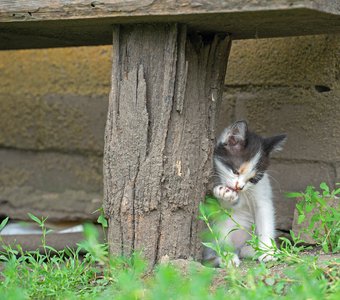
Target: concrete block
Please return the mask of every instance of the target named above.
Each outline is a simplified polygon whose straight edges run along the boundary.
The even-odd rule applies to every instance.
[[[102,185],[102,158],[93,156],[72,155],[50,152],[46,153],[10,150],[0,150],[0,187],[13,187],[30,186],[36,189],[52,192],[62,192],[66,190],[83,190],[89,192],[100,192]]]
[[[274,201],[276,212],[276,227],[281,230],[286,231],[291,229],[293,220],[296,201],[295,199],[286,198],[285,193],[290,192],[303,192],[309,184],[319,188],[320,183],[324,181],[332,188],[334,187],[335,179],[336,176],[334,168],[331,164],[319,162],[303,162],[284,160],[276,160],[274,159],[269,169],[269,173],[272,184],[274,196]]]
[[[234,95],[234,94],[227,91],[223,93],[222,100],[219,109],[217,110],[216,121],[216,134],[218,135],[222,132],[224,128],[228,126],[234,121],[235,117],[235,108],[237,99]]]
[[[111,46],[101,46],[99,47],[81,47],[57,49],[7,51],[0,52],[0,127],[0,146],[24,149],[50,149],[71,152],[93,152],[102,153],[105,122],[111,78]]]
[[[12,150],[0,150],[0,215],[5,216],[9,216],[15,219],[28,219],[27,214],[29,212],[39,216],[48,216],[50,220],[58,221],[61,220],[90,220],[95,219],[96,215],[91,214],[96,210],[102,206],[102,158],[93,156],[70,155],[50,152],[46,153],[41,153]]]
[[[233,42],[226,77],[226,85],[266,85],[301,86],[320,85],[332,88],[337,80],[339,72],[339,61],[340,39],[340,35],[321,35],[317,36],[311,36],[265,39],[244,40]]]
[[[111,63],[112,51],[111,46],[102,46],[98,47],[78,47],[32,50],[0,51],[0,89],[1,93],[24,98],[29,95],[33,97],[37,97],[49,94],[64,95],[79,95],[83,96],[98,95],[108,95],[110,90],[111,72]]]
[[[27,214],[30,213],[38,217],[47,217],[49,221],[55,222],[94,221],[98,218],[98,212],[94,213],[102,206],[102,195],[99,193],[92,192],[87,192],[83,190],[66,190],[63,192],[49,192],[45,190],[41,190],[35,189],[30,186],[23,186],[21,187],[8,187],[0,189],[0,216],[4,217],[8,215],[11,219],[18,220],[30,220]]]
[[[226,92],[228,95],[223,98],[222,106],[224,110],[235,110],[227,115],[232,117],[232,121],[242,119],[248,120],[250,128],[262,135],[267,136],[283,133],[288,133],[288,140],[282,152],[274,155],[281,158],[331,162],[340,161],[340,149],[339,145],[340,135],[340,93],[340,89],[336,89],[329,92],[319,93],[313,89],[280,87],[276,88],[242,87],[238,88],[229,88]],[[222,116],[217,120],[218,128],[225,126],[225,117]]]
[[[34,98],[30,96],[21,97],[14,95],[0,94],[0,128],[5,128],[0,133],[0,145],[13,148],[39,150],[51,150],[55,151],[84,153],[89,152],[102,154],[104,143],[104,132],[107,110],[108,96],[81,96],[48,94]]]

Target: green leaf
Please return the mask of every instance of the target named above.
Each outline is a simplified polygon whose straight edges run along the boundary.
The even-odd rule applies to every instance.
[[[219,252],[217,250],[216,244],[207,242],[202,242],[202,244],[206,247],[215,251],[215,252]]]
[[[55,253],[59,253],[57,252],[59,251],[54,248],[50,246],[46,245],[45,248]]]
[[[325,240],[322,244],[322,248],[325,253],[329,253],[329,249],[328,245],[326,241]]]
[[[301,224],[305,219],[305,215],[303,214],[301,215],[299,215],[298,220],[298,224]]]
[[[299,202],[296,204],[296,208],[298,211],[299,215],[304,214],[304,205],[303,204],[305,203]]]
[[[324,182],[323,181],[320,185],[320,188],[325,192],[322,194],[326,195],[329,195],[330,193],[330,191],[328,185]]]
[[[316,222],[320,220],[321,219],[320,214],[316,214],[311,217],[311,222],[315,223]]]
[[[99,216],[97,220],[98,223],[102,225],[102,227],[107,228],[108,226],[108,222],[104,215],[103,214],[99,215]]]
[[[309,213],[313,210],[314,206],[313,204],[309,203],[307,203],[305,207],[306,214],[307,213]]]
[[[199,204],[199,211],[201,216],[205,216],[205,208],[203,203],[201,201]]]
[[[303,194],[298,192],[287,192],[289,193],[285,193],[286,197],[291,198],[298,198],[303,197]]]
[[[4,255],[0,255],[0,261],[4,261],[8,262],[9,261],[8,257],[7,257]]]
[[[50,229],[46,230],[46,233],[44,234],[49,234],[54,231],[52,230],[54,229]]]
[[[291,241],[288,239],[284,237],[279,237],[279,240],[285,242],[287,244],[291,245]]]
[[[313,233],[313,237],[317,242],[320,238],[320,230],[317,226],[316,229],[315,227]]]
[[[92,224],[90,223],[85,223],[83,226],[84,231],[84,235],[87,240],[96,241],[96,243],[99,235],[97,228]]]
[[[0,231],[7,225],[9,218],[8,216],[7,218],[6,218],[1,222],[0,227]]]
[[[37,217],[30,213],[28,213],[28,215],[33,221],[37,223],[41,226],[42,225],[42,221]]]
[[[321,206],[326,206],[327,204],[327,202],[322,198],[317,198],[317,202],[321,204]]]
[[[337,189],[333,191],[333,195],[337,195],[340,194],[340,188]]]

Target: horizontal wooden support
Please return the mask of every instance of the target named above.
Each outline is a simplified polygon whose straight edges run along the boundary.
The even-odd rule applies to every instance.
[[[112,25],[117,24],[150,23],[185,23],[189,30],[204,32],[223,32],[230,33],[234,39],[256,38],[331,33],[340,32],[340,0],[274,0],[259,0],[255,1],[241,0],[218,1],[212,0],[176,0],[170,1],[160,0],[29,0],[1,0],[0,5],[0,50],[9,49],[36,48],[93,45],[110,44],[112,37]]]

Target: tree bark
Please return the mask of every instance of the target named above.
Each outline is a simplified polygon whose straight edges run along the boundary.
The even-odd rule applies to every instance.
[[[231,42],[230,37],[224,34],[203,35],[187,33],[186,26],[174,24],[114,26],[112,81],[105,138],[104,161],[104,210],[109,220],[108,239],[111,253],[122,255],[129,255],[135,250],[142,251],[152,267],[162,256],[167,255],[171,258],[201,258],[200,230],[202,227],[197,218],[199,202],[203,200],[211,174],[216,110],[222,95],[228,56]]]

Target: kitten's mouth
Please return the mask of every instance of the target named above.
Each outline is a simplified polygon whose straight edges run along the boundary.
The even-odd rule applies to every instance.
[[[238,189],[227,186],[226,186],[228,189],[234,192],[239,192],[240,191],[239,187]]]
[[[232,191],[237,193],[242,191],[243,190],[243,186],[242,188],[238,187],[231,187],[227,185],[226,184],[226,188],[227,188]]]

